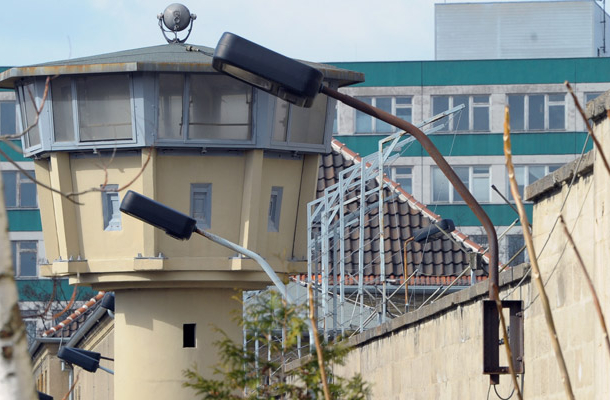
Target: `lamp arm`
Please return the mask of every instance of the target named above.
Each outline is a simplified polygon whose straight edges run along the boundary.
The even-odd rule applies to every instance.
[[[405,131],[414,137],[428,153],[475,215],[485,230],[487,235],[489,246],[489,270],[490,274],[489,285],[489,298],[494,300],[498,285],[498,250],[497,235],[494,226],[486,213],[448,163],[437,148],[425,133],[412,124],[382,110],[358,100],[351,96],[339,92],[324,85],[321,85],[320,92],[330,97],[340,101],[347,105]]]
[[[246,256],[251,258],[257,262],[275,285],[280,291],[283,297],[291,304],[295,304],[294,300],[288,292],[286,287],[270,265],[258,254],[221,237],[207,231],[197,228],[194,232],[199,234],[212,241],[222,246],[226,247]]]

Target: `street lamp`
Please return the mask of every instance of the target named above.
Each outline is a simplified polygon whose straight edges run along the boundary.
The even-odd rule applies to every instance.
[[[98,368],[103,370],[114,376],[114,371],[101,366],[100,365],[100,359],[105,359],[113,361],[112,359],[106,357],[102,357],[100,353],[85,350],[77,348],[67,347],[62,347],[58,352],[57,357],[68,363],[76,365],[89,372],[96,372]]]
[[[362,112],[385,122],[414,136],[434,161],[478,219],[486,232],[489,245],[489,298],[494,302],[498,294],[498,248],[497,237],[494,226],[488,216],[430,139],[418,128],[412,124],[382,110],[365,103],[322,84],[321,73],[315,68],[282,55],[229,32],[225,32],[219,41],[213,57],[213,67],[217,70],[283,99],[291,103],[307,107],[311,105],[317,93],[322,93]],[[505,371],[498,366],[484,371],[491,375],[492,381],[496,381],[499,373]],[[500,337],[496,328],[487,339],[492,343],[498,343]],[[498,353],[497,344],[493,352]]]
[[[189,240],[193,232],[199,234],[214,242],[255,260],[262,268],[287,301],[294,304],[294,300],[287,290],[286,287],[269,264],[258,254],[254,252],[207,231],[197,228],[195,219],[154,200],[130,190],[126,194],[120,206],[120,210],[125,213],[165,231],[168,235],[180,240]]]

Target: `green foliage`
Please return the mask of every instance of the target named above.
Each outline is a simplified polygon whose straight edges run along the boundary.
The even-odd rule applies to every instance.
[[[198,396],[205,400],[266,399],[270,398],[303,400],[324,398],[320,369],[315,353],[304,358],[299,365],[289,370],[284,370],[283,366],[290,354],[294,352],[301,333],[308,332],[305,308],[286,304],[277,292],[267,292],[256,297],[252,303],[247,305],[244,319],[241,315],[236,318],[247,333],[247,343],[259,342],[259,355],[255,350],[254,345],[249,345],[245,350],[241,343],[235,343],[222,331],[223,338],[215,343],[219,350],[221,361],[213,372],[219,379],[207,379],[201,376],[194,367],[183,372],[188,381],[183,386],[194,389]],[[324,364],[329,383],[329,390],[333,399],[357,400],[365,400],[371,391],[359,375],[347,379],[333,375],[331,365],[342,365],[350,349],[340,343],[322,345]],[[274,340],[274,333],[278,336],[284,335],[284,345],[278,340]],[[272,356],[268,361],[269,351]]]

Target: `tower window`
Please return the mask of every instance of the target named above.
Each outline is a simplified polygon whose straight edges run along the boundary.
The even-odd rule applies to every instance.
[[[183,348],[195,348],[196,346],[196,324],[192,323],[188,323],[190,324],[183,324]]]
[[[268,219],[268,232],[278,232],[279,230],[281,207],[283,188],[274,186],[271,190],[271,194],[270,201]]]
[[[104,230],[109,231],[116,231],[121,230],[121,214],[119,208],[120,204],[119,193],[115,191],[118,189],[118,185],[106,185],[104,191],[102,193],[102,202],[104,226]]]
[[[197,184],[191,184],[191,208],[190,213],[191,217],[197,220],[197,227],[200,229],[207,229],[211,228],[211,207],[212,187],[212,183],[199,183]]]

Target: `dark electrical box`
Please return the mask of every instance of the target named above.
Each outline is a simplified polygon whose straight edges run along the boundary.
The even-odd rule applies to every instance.
[[[492,380],[498,379],[498,375],[509,373],[509,366],[499,366],[500,345],[500,331],[501,329],[497,305],[494,300],[483,300],[483,373],[492,375]],[[501,302],[503,309],[509,309],[509,318],[507,322],[509,341],[512,353],[512,360],[514,368],[516,374],[524,374],[523,351],[524,351],[523,338],[523,302],[519,300],[505,300]]]

